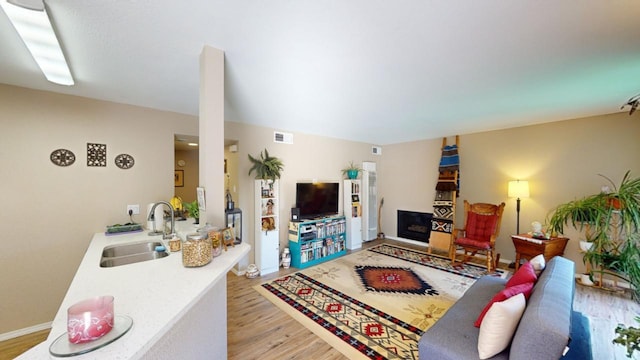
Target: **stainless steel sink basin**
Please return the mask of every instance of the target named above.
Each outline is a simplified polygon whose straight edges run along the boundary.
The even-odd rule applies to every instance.
[[[155,251],[157,246],[164,246],[160,241],[143,241],[139,242],[108,246],[103,249],[102,256],[100,263],[100,267],[113,267],[162,258],[170,254],[166,251]]]
[[[157,241],[145,241],[141,242],[131,243],[126,244],[114,245],[108,246],[103,249],[102,256],[103,258],[118,257],[150,252],[154,252],[157,245],[158,246],[162,246],[163,244]]]
[[[112,267],[147,261],[162,258],[168,256],[168,252],[164,251],[160,252],[155,251],[149,252],[123,256],[107,258],[103,257],[100,263],[100,267]]]

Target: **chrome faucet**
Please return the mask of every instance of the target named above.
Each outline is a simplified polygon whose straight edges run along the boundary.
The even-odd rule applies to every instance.
[[[153,221],[153,230],[147,235],[153,236],[162,234],[164,239],[172,239],[175,234],[175,217],[174,210],[172,206],[169,202],[163,201],[155,203],[152,207],[148,216],[148,221]],[[171,222],[170,233],[165,233],[164,231],[160,231],[156,230],[154,218],[155,210],[157,206],[163,204],[161,205],[165,205],[169,208],[171,217]]]

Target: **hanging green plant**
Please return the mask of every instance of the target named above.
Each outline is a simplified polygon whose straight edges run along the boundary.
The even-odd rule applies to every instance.
[[[359,172],[363,169],[353,163],[353,161],[351,161],[348,166],[344,168],[341,170],[344,177],[345,176],[349,178],[347,179],[357,179]]]
[[[260,153],[260,157],[254,157],[249,154],[248,157],[252,164],[248,174],[251,175],[255,171],[256,174],[255,179],[270,180],[275,180],[280,178],[283,170],[284,165],[281,160],[276,157],[270,156],[266,148],[264,151]]]

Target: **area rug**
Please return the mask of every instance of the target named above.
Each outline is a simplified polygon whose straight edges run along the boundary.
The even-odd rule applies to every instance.
[[[259,285],[254,288],[274,304],[308,328],[350,359],[418,359],[418,342],[422,334],[442,316],[486,270],[482,266],[470,264],[452,267],[449,259],[389,244],[381,244]],[[500,270],[495,276],[506,277],[507,273]]]

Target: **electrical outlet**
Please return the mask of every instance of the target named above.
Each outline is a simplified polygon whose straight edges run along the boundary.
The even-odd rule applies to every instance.
[[[128,215],[130,210],[132,213],[132,215],[137,215],[140,213],[140,209],[139,204],[134,204],[136,205],[127,205],[127,213]]]

